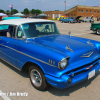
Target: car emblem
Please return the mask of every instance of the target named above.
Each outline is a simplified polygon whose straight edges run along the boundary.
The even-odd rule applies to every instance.
[[[68,50],[72,52],[74,51],[69,47],[69,45],[66,46],[66,47],[67,51]]]
[[[94,52],[90,52],[86,54],[82,54],[84,55],[80,57],[90,57],[93,53]]]

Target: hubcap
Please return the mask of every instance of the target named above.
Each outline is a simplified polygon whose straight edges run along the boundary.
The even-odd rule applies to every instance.
[[[31,71],[31,76],[30,74],[32,82],[36,87],[40,87],[42,83],[42,78],[40,73],[38,73],[40,72],[35,69],[34,69],[32,70]]]
[[[97,32],[97,34],[100,34],[100,29],[98,29]]]

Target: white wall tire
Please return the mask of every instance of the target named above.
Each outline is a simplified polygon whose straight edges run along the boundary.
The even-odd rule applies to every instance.
[[[96,32],[97,35],[100,35],[100,29],[97,29]]]

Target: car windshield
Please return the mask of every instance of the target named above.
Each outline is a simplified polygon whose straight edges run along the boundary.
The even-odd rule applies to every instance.
[[[60,34],[57,28],[55,23],[53,22],[40,22],[36,23],[32,23],[22,24],[21,27],[24,33],[24,34],[27,38],[38,37],[38,36],[51,35]]]

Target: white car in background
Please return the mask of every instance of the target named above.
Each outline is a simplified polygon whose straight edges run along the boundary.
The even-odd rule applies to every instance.
[[[90,22],[94,23],[94,19],[91,18],[93,17],[86,17],[81,21],[86,22]]]

